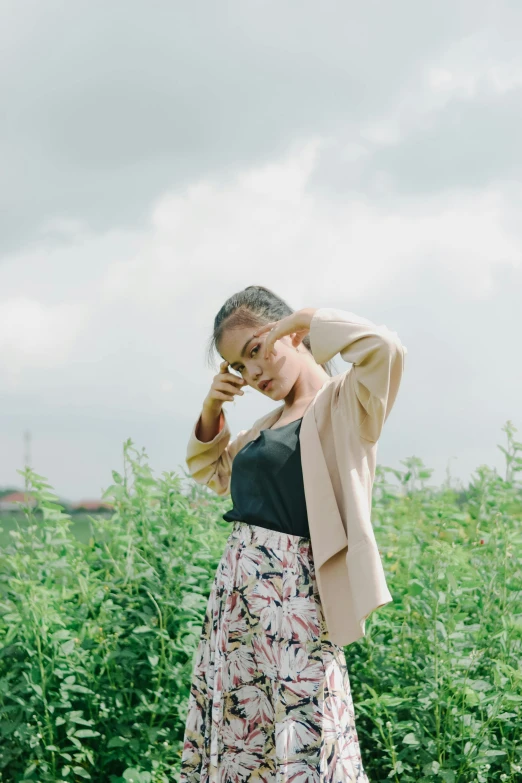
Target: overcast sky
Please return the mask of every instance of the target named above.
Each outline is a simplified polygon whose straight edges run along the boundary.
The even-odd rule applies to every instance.
[[[121,470],[123,442],[128,438],[147,451],[154,473],[185,468],[185,445],[215,371],[204,360],[214,316],[228,296],[252,283],[271,287],[295,307],[340,307],[396,330],[408,350],[401,390],[379,442],[378,463],[398,468],[413,454],[434,470],[432,484],[444,482],[446,471],[465,485],[484,462],[504,475],[502,426],[510,419],[522,433],[522,219],[522,6],[514,0],[355,2],[215,2],[3,0],[0,15],[0,486],[22,485],[23,431],[32,432],[32,466],[67,500],[95,498],[112,482],[111,469]],[[253,390],[225,408],[234,434],[277,405]],[[349,368],[338,355],[337,371]]]

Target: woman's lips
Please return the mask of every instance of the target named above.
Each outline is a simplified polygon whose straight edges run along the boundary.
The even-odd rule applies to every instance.
[[[264,386],[263,391],[268,391],[272,386],[272,379]]]

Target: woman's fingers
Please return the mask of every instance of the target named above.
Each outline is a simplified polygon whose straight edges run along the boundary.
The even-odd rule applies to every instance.
[[[266,360],[272,351],[276,356],[277,354],[273,347],[276,340],[279,339],[276,332],[277,322],[272,322],[259,327],[253,336],[256,337],[266,333],[266,338],[264,344],[264,357]]]
[[[263,325],[259,327],[256,331],[253,336],[258,336],[274,327],[274,325],[278,322],[270,322],[268,323]]]
[[[268,358],[271,352],[277,357],[277,353],[274,347],[275,342],[280,338],[276,334],[275,328],[272,332],[272,330],[268,333],[267,338],[265,342],[265,359],[269,359]]]
[[[220,368],[220,374],[228,381],[233,381],[237,383],[242,384],[246,382],[242,377],[238,375],[234,372],[231,372],[228,368],[229,363],[226,360],[221,363]]]
[[[223,380],[216,383],[215,388],[220,391],[231,396],[229,397],[232,398],[236,395],[244,395],[244,391],[233,381],[239,381],[242,385],[242,379],[235,379],[232,381],[228,380]]]
[[[222,402],[227,401],[232,401],[236,395],[245,395],[241,387],[246,383],[243,378],[227,370],[229,364],[227,360],[223,360],[219,366],[219,371],[214,377],[208,397],[210,400]]]
[[[287,331],[292,322],[288,318],[284,318],[278,321],[265,324],[257,329],[253,336],[258,336],[266,333],[265,350],[265,359],[268,359],[270,352],[277,356],[277,352],[274,348],[275,342],[291,332]]]

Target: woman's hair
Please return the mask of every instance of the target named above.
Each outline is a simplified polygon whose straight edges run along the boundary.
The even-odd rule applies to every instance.
[[[295,312],[283,299],[267,288],[262,286],[252,285],[228,298],[215,317],[213,332],[209,342],[207,356],[209,366],[213,365],[212,361],[214,352],[218,352],[218,347],[225,330],[234,328],[247,327],[258,328],[267,323],[277,321]],[[331,360],[321,365],[328,375],[332,377],[335,371]],[[302,343],[311,354],[310,338],[309,334],[303,338]]]

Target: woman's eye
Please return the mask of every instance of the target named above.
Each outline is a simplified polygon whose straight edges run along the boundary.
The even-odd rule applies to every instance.
[[[259,345],[256,345],[251,351],[251,357],[254,351],[259,349]],[[244,366],[242,365],[237,368],[238,372],[242,372],[244,368]]]

